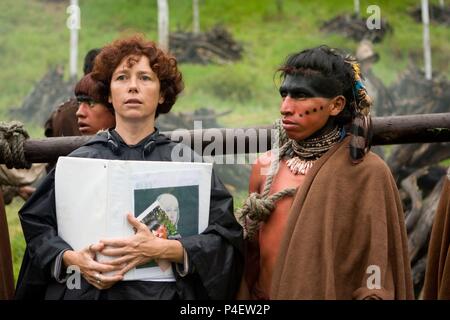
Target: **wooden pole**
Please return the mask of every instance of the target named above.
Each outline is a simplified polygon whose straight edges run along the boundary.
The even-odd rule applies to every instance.
[[[200,21],[199,4],[199,0],[193,0],[192,4],[193,8],[193,33],[197,35],[200,33]]]
[[[450,113],[440,113],[402,116],[378,117],[373,117],[373,145],[381,145],[415,143],[450,142]],[[178,130],[170,132],[162,132],[174,140],[188,145],[196,151],[202,153],[206,148],[211,149],[213,145],[217,147],[210,155],[233,154],[264,152],[271,148],[272,140],[271,126],[265,126],[254,128],[214,129],[192,130]],[[77,137],[62,137],[39,139],[40,140],[30,139],[24,142],[25,156],[28,161],[35,163],[44,163],[56,161],[59,156],[65,156],[88,141],[92,137],[86,136]],[[3,157],[0,153],[0,163],[4,163]]]
[[[360,16],[360,1],[358,0],[354,0],[354,12],[357,18],[358,17]]]
[[[78,31],[80,28],[80,10],[78,4],[78,0],[71,0],[70,5],[67,9],[67,13],[70,15],[67,21],[67,26],[70,30],[70,59],[69,72],[71,78],[76,79],[77,77],[77,68],[78,46]]]
[[[157,1],[158,9],[158,31],[159,45],[161,49],[167,52],[169,49],[169,9],[167,0],[159,0]]]
[[[423,23],[423,39],[424,55],[425,73],[425,77],[428,81],[432,79],[432,67],[431,46],[430,42],[429,21],[429,9],[428,0],[421,0],[422,21]]]

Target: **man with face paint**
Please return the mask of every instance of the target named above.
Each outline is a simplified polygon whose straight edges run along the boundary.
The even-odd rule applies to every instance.
[[[325,46],[321,46],[291,55],[279,69],[282,81],[279,91],[282,99],[280,108],[281,118],[275,125],[279,133],[279,147],[262,155],[253,166],[249,186],[250,195],[239,212],[246,231],[246,267],[238,298],[265,299],[413,299],[412,284],[403,212],[395,182],[386,164],[376,155],[370,152],[370,111],[371,101],[362,83],[359,67],[355,59]]]

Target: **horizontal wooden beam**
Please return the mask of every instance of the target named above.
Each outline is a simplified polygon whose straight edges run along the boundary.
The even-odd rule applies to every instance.
[[[197,152],[205,155],[235,154],[265,152],[271,148],[272,131],[270,126],[263,127],[224,129],[226,128],[191,130],[177,130],[169,132],[163,132],[173,140],[187,144]],[[429,114],[383,117],[373,117],[373,145],[385,145],[394,144],[417,143],[450,142],[450,113],[442,113],[438,114]],[[63,137],[39,139],[29,139],[24,144],[25,156],[28,161],[35,163],[42,163],[55,161],[60,156],[66,155],[79,147],[89,140],[90,136],[77,136],[75,137]],[[5,162],[0,154],[0,164]]]

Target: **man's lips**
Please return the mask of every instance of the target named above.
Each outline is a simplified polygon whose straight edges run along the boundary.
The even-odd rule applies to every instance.
[[[289,125],[293,124],[291,125],[295,125],[298,124],[294,121],[287,119],[282,119],[282,123],[285,124]]]
[[[282,121],[282,125],[285,130],[297,129],[298,127],[298,123],[295,122],[287,119],[283,119]]]
[[[80,131],[85,131],[89,129],[90,128],[89,124],[82,122],[78,122],[78,126]]]

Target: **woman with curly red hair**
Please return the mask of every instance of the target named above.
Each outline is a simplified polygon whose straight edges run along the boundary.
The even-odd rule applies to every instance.
[[[212,176],[209,225],[201,234],[174,239],[165,239],[155,236],[150,230],[131,215],[127,216],[128,221],[136,230],[135,234],[127,238],[104,240],[80,250],[74,250],[58,235],[55,207],[55,197],[54,172],[51,172],[33,197],[19,212],[28,248],[19,279],[17,293],[17,298],[81,299],[231,299],[237,291],[243,265],[242,248],[242,229],[233,214],[233,204],[231,196],[216,176]],[[189,154],[190,161],[201,160],[191,149],[173,142],[155,128],[155,118],[161,113],[169,112],[183,88],[182,77],[175,58],[159,49],[154,43],[137,37],[118,40],[106,46],[96,58],[92,77],[108,88],[104,95],[113,107],[116,121],[116,127],[100,133],[69,156],[78,157],[125,160],[170,161],[173,149],[181,147],[183,154]],[[168,260],[174,265],[172,278],[161,281],[122,281],[124,274],[133,268],[147,263],[151,260]],[[65,267],[78,266],[82,276],[80,289],[69,290],[65,283]],[[95,259],[97,253],[111,257],[110,261],[101,263]]]

